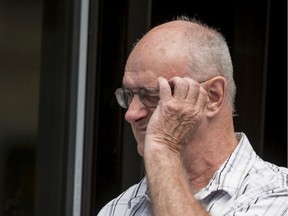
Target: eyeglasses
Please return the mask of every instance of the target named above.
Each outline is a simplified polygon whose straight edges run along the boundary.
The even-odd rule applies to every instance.
[[[159,88],[143,88],[145,87],[140,88],[136,91],[131,90],[133,89],[129,89],[124,87],[116,89],[115,93],[118,104],[123,108],[127,109],[131,103],[133,99],[135,94],[139,94],[139,98],[143,105],[144,105],[148,108],[156,108],[160,99],[159,92]],[[204,83],[210,79],[206,79],[208,80],[201,81],[199,82],[200,84]]]
[[[131,103],[135,94],[138,94],[139,98],[143,105],[149,108],[153,108],[157,107],[158,103],[160,99],[159,94],[159,89],[157,88],[139,88],[138,91],[133,91],[132,89],[128,89],[123,87],[121,88],[116,89],[115,93],[117,100],[118,104],[123,108],[125,108],[127,109]]]

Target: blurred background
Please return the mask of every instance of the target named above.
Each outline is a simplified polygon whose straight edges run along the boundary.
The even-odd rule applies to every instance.
[[[228,41],[234,65],[234,75],[237,87],[235,129],[246,133],[257,153],[266,160],[287,168],[287,1],[255,0],[216,1],[164,0],[27,0],[0,0],[0,7],[0,216],[61,216],[68,215],[95,216],[103,205],[143,177],[143,162],[136,150],[136,144],[129,126],[123,119],[124,112],[117,104],[114,97],[114,90],[121,85],[124,66],[133,44],[152,27],[181,15],[185,15],[199,19],[222,32]]]

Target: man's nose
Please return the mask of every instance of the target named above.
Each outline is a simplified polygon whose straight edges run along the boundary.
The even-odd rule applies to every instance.
[[[148,111],[147,109],[140,100],[138,95],[134,95],[134,96],[125,114],[125,119],[130,123],[135,122],[140,119],[145,117],[146,115],[147,117]]]

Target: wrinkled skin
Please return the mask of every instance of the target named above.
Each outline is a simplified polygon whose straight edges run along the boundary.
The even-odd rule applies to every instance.
[[[159,77],[158,80],[160,88],[160,100],[158,105],[151,118],[147,128],[146,139],[150,141],[144,145],[149,145],[152,139],[154,143],[161,144],[172,151],[180,153],[182,148],[188,143],[190,143],[200,124],[202,119],[203,109],[208,98],[205,90],[199,83],[189,78],[185,78],[175,77],[169,80],[169,83],[166,79]],[[171,85],[173,89],[173,93],[171,89]]]

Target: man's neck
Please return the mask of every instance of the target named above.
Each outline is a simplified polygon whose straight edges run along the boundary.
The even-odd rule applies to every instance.
[[[236,138],[233,136],[229,137],[219,137],[213,140],[207,140],[203,142],[209,142],[209,144],[201,142],[194,143],[186,147],[183,152],[182,157],[183,166],[186,171],[188,180],[192,191],[194,193],[205,187],[213,176],[214,174],[230,155],[236,147],[238,142],[237,142]]]

